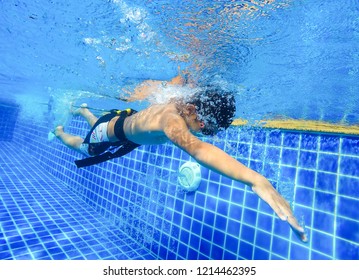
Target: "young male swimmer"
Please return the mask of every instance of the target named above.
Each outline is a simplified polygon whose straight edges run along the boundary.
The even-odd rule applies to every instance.
[[[299,239],[303,242],[307,242],[307,236],[304,228],[300,226],[293,214],[288,202],[283,198],[265,177],[244,165],[214,145],[201,141],[196,135],[200,134],[209,135],[215,135],[218,131],[227,129],[232,122],[235,115],[235,99],[233,93],[211,88],[205,88],[186,98],[176,99],[164,104],[156,104],[138,112],[130,109],[120,111],[115,109],[109,114],[98,119],[85,105],[78,109],[73,114],[83,116],[92,128],[85,139],[64,132],[63,126],[56,127],[55,134],[65,145],[87,156],[84,160],[77,161],[78,167],[91,165],[124,155],[141,145],[149,145],[162,144],[169,141],[190,155],[201,165],[222,175],[246,184],[251,187],[253,191],[271,207],[281,220],[286,221]],[[133,95],[132,100],[144,98],[162,83],[158,81],[149,81],[138,86]],[[173,79],[170,83],[181,87],[181,80]],[[117,151],[113,153],[108,150],[114,147],[119,147]]]

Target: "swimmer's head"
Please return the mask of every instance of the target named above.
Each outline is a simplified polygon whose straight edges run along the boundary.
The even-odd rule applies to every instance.
[[[197,92],[192,98],[189,102],[195,106],[198,119],[203,122],[204,126],[201,131],[205,135],[215,135],[218,131],[227,129],[232,122],[236,112],[235,99],[233,92],[226,92],[217,88],[209,88],[202,91]]]

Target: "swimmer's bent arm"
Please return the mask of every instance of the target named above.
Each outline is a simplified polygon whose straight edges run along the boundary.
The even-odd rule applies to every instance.
[[[183,86],[186,82],[186,81],[181,74],[175,77],[168,81],[152,80],[147,80],[137,85],[133,92],[130,92],[125,89],[122,90],[130,96],[126,98],[122,97],[118,98],[123,101],[132,102],[146,99],[149,96],[153,94],[158,92],[160,88],[168,84],[169,85],[175,86],[175,85],[179,86]]]

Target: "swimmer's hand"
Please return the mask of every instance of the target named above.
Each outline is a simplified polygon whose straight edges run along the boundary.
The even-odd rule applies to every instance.
[[[281,220],[288,222],[294,233],[302,242],[308,242],[307,235],[304,228],[300,226],[297,220],[294,216],[289,204],[273,187],[268,180],[263,177],[256,183],[252,185],[252,190],[261,198],[269,204],[269,205],[275,212]]]

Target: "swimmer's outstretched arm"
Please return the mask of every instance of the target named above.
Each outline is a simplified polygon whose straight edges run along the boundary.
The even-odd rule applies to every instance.
[[[189,131],[183,119],[175,116],[172,118],[168,117],[165,124],[164,122],[164,131],[168,138],[176,145],[185,151],[198,161],[202,165],[220,174],[250,186],[254,192],[270,206],[282,221],[287,221],[295,234],[303,243],[308,241],[305,229],[300,226],[293,214],[288,202],[283,198],[265,177],[247,167],[230,156],[220,149],[208,143],[201,141],[191,133]]]

